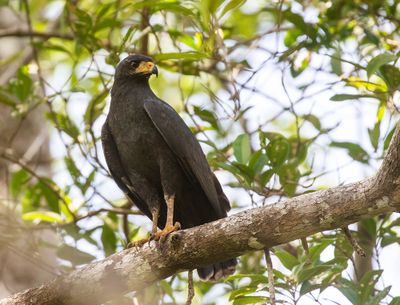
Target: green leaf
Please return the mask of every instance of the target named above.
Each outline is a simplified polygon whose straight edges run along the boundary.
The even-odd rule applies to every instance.
[[[299,262],[297,258],[288,252],[282,249],[278,249],[274,251],[274,254],[278,257],[280,261],[288,270],[292,270],[293,268],[294,267],[299,264]]]
[[[9,188],[10,188],[10,192],[13,198],[18,198],[16,197],[20,194],[23,187],[29,180],[30,178],[30,174],[26,171],[23,169],[20,170],[12,174],[10,183]]]
[[[47,116],[59,129],[63,131],[68,135],[75,140],[77,140],[77,139],[80,134],[79,128],[76,125],[71,119],[70,117],[65,114],[61,113],[56,113],[54,118],[54,114],[48,113]]]
[[[378,147],[379,143],[380,135],[380,122],[377,122],[372,129],[368,128],[368,133],[371,144],[375,150],[376,151]]]
[[[323,250],[325,250],[328,246],[332,244],[333,241],[331,240],[322,240],[321,242],[317,244],[310,247],[309,250],[309,257],[311,260],[312,261],[316,261],[320,258],[319,257]]]
[[[396,236],[392,236],[384,235],[381,240],[380,246],[383,248],[394,243],[400,243],[400,237]]]
[[[45,222],[60,223],[64,222],[63,221],[60,215],[56,213],[48,211],[35,211],[31,212],[28,212],[22,215],[22,219],[28,221],[32,221],[39,220]]]
[[[82,251],[74,247],[64,244],[57,249],[57,256],[61,259],[63,259],[71,262],[75,265],[80,265],[89,263],[95,259],[96,259],[96,257],[88,253]]]
[[[389,146],[393,135],[396,127],[395,125],[390,132],[388,134],[384,141],[384,151],[385,149],[386,151]]]
[[[300,177],[300,173],[297,167],[296,166],[291,164],[292,165],[284,165],[279,168],[277,172],[279,179],[280,184],[282,185],[285,192],[288,196],[293,196],[295,193],[297,186],[298,181]]]
[[[28,66],[22,66],[18,69],[17,76],[17,77],[11,80],[9,84],[10,84],[10,90],[13,95],[17,96],[20,101],[24,101],[31,95],[33,88],[33,82],[29,74],[29,71]]]
[[[284,38],[284,42],[285,46],[289,48],[293,46],[297,41],[297,38],[302,35],[302,32],[297,28],[292,28],[288,30],[287,30]]]
[[[68,170],[68,171],[73,178],[77,178],[81,177],[81,174],[74,161],[71,157],[67,156],[63,158],[66,166]]]
[[[250,138],[248,134],[242,134],[237,137],[233,143],[233,145],[234,155],[237,161],[242,164],[247,164],[250,158],[251,154]]]
[[[378,36],[377,36],[373,33],[367,29],[364,28],[364,32],[366,36],[366,37],[369,41],[377,46],[379,46],[380,41]]]
[[[223,0],[201,0],[203,1],[199,1],[200,5],[200,9],[202,14],[206,15],[208,16],[201,16],[206,19],[205,20],[206,22],[211,18],[209,17],[215,14],[215,13],[222,4],[225,1]]]
[[[104,90],[104,91],[97,95],[91,99],[87,108],[86,109],[84,116],[84,121],[86,125],[87,128],[90,128],[95,120],[103,113],[104,108],[106,104],[106,99],[105,99],[108,95],[108,90]]]
[[[217,165],[218,167],[227,171],[235,175],[240,175],[240,170],[236,167],[228,163],[218,162]]]
[[[233,305],[238,305],[255,304],[266,304],[266,303],[269,299],[270,298],[259,296],[242,296],[244,297],[236,298],[232,304]]]
[[[308,67],[310,60],[310,56],[307,56],[303,58],[299,64],[296,60],[293,60],[290,65],[290,70],[291,74],[294,78],[298,76]]]
[[[219,18],[221,18],[228,12],[239,7],[244,4],[246,0],[232,0],[228,2],[221,13]]]
[[[190,16],[195,14],[195,11],[191,10],[192,9],[187,8],[177,1],[153,0],[146,0],[138,2],[132,4],[131,7],[136,9],[140,9],[145,7],[149,7],[150,8],[152,12],[162,11],[162,10],[174,12],[180,15]]]
[[[317,130],[321,131],[322,127],[321,128],[321,123],[318,117],[314,115],[310,114],[307,114],[303,116],[303,119],[311,123]]]
[[[211,124],[212,127],[216,130],[220,129],[219,128],[218,124],[218,120],[215,114],[215,113],[197,106],[194,106],[193,109],[195,114],[198,116],[203,120]]]
[[[301,286],[300,291],[300,296],[302,296],[316,289],[320,288],[320,285],[312,284],[311,285],[310,281],[304,281]]]
[[[340,101],[349,100],[353,100],[361,98],[374,98],[379,99],[379,97],[374,95],[366,94],[336,94],[329,99],[332,101]]]
[[[377,221],[373,218],[365,218],[360,221],[362,228],[362,230],[366,230],[369,236],[375,238],[377,233]]]
[[[326,271],[331,269],[333,267],[330,265],[316,265],[318,266],[314,266],[306,267],[304,268],[299,271],[296,277],[298,283],[301,283],[312,278],[313,277],[322,273]]]
[[[363,305],[365,304],[360,304],[358,300],[358,288],[353,282],[343,278],[341,278],[337,287],[337,288],[352,304],[357,305]]]
[[[368,78],[370,78],[372,74],[373,74],[382,66],[397,59],[397,56],[393,54],[385,53],[383,54],[381,54],[371,59],[368,64],[366,68]]]
[[[353,158],[353,159],[362,163],[368,164],[369,162],[369,155],[359,144],[348,142],[333,142],[329,145],[332,147],[345,148],[348,152],[349,156]]]
[[[236,274],[229,276],[224,280],[225,282],[239,280],[244,278],[248,278],[252,280],[250,281],[253,283],[266,283],[268,280],[269,279],[265,276],[261,274],[244,274],[238,273],[240,274]]]
[[[371,296],[373,296],[373,292],[376,284],[382,274],[383,270],[374,270],[366,272],[359,283],[359,294],[360,304],[366,304],[366,303]]]
[[[388,304],[391,305],[400,305],[400,297],[394,297],[390,303]]]
[[[205,58],[208,56],[205,54],[200,52],[190,51],[190,52],[170,53],[163,53],[154,55],[154,59],[157,61],[174,60],[192,60],[190,61],[200,60]]]
[[[267,146],[266,151],[269,160],[270,160],[271,164],[273,167],[277,167],[281,165],[286,161],[289,156],[290,150],[290,144],[287,139],[283,138],[273,139]]]
[[[399,68],[396,67],[391,65],[384,65],[379,68],[379,70],[376,74],[384,80],[390,92],[392,92],[398,89],[400,85],[400,72]]]
[[[90,186],[93,182],[97,171],[96,167],[89,175],[86,180],[85,182],[80,188],[83,194],[85,194]]]
[[[256,290],[257,292],[257,287],[253,286],[246,286],[234,290],[230,293],[229,300],[234,300],[237,298],[239,298],[255,292]]]
[[[283,12],[283,14],[284,18],[290,22],[295,25],[295,27],[301,30],[303,35],[307,35],[309,37],[313,40],[315,39],[317,35],[317,31],[315,27],[311,24],[304,21],[304,17],[289,10],[287,10]]]
[[[161,289],[170,297],[173,299],[174,299],[174,290],[169,282],[165,280],[163,280],[159,282]]]
[[[270,169],[271,170],[268,170],[261,174],[260,181],[260,185],[263,187],[269,182],[272,177],[274,173],[274,171]]]
[[[380,302],[389,294],[391,287],[392,286],[387,286],[389,287],[386,287],[370,299],[368,301],[366,304],[367,305],[377,305],[381,304]]]
[[[40,201],[40,194],[38,194],[35,187],[31,187],[26,190],[22,199],[22,212],[23,214],[29,212],[34,211],[38,208]]]
[[[56,185],[51,179],[42,177],[42,178],[37,184],[38,189],[40,189],[40,193],[42,197],[44,197],[49,208],[52,212],[58,213],[60,212],[59,201],[59,197],[56,192],[57,192],[58,187]]]
[[[252,155],[249,162],[249,169],[250,167],[253,171],[253,174],[256,175],[260,174],[266,164],[268,159],[266,155],[261,151],[263,150],[259,150]]]
[[[253,180],[253,172],[251,168],[244,164],[236,162],[232,162],[232,163],[235,167],[239,169],[240,176],[244,179],[248,187],[249,186],[250,186]]]
[[[335,51],[331,57],[331,66],[332,72],[339,76],[341,76],[343,73],[342,67],[341,54],[339,49]]]
[[[115,233],[111,227],[105,223],[102,227],[102,231],[101,238],[103,246],[106,256],[108,256],[114,253],[115,253],[117,245],[117,239]]]
[[[19,104],[22,102],[15,96],[11,94],[7,91],[0,88],[0,103],[9,106],[14,107]]]

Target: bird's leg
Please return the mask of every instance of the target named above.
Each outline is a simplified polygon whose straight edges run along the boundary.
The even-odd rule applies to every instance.
[[[167,206],[167,216],[165,228],[168,228],[173,226],[173,221],[174,207],[174,203],[175,195],[171,195],[171,196],[166,195],[165,198],[165,199]]]
[[[158,236],[157,238],[158,226],[159,208],[154,208],[151,210],[152,218],[152,231],[151,236],[149,240],[149,242],[152,240],[156,240],[160,238]]]
[[[165,195],[165,199],[167,207],[167,215],[166,224],[163,230],[156,233],[154,237],[156,238],[153,238],[157,240],[159,239],[164,240],[167,235],[175,231],[179,230],[181,226],[179,222],[173,223],[174,207],[174,205],[175,195]]]
[[[153,210],[152,208],[152,235],[156,234],[158,230],[157,229],[158,220],[159,214],[159,210],[158,208],[154,208]]]

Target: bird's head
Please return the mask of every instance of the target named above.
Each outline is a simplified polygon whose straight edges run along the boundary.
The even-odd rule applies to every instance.
[[[134,54],[136,55],[130,55],[122,60],[118,65],[116,69],[115,76],[117,78],[128,78],[147,79],[153,74],[158,75],[158,70],[152,58],[144,55]]]

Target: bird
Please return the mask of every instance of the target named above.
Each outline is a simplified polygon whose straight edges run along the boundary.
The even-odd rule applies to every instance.
[[[145,215],[152,220],[152,228],[151,239],[162,240],[171,233],[180,229],[190,228],[226,217],[231,205],[218,180],[210,167],[199,143],[184,121],[172,106],[157,97],[150,87],[149,79],[152,74],[158,76],[158,69],[152,57],[139,54],[126,56],[116,67],[111,94],[110,108],[101,133],[101,139],[106,162],[112,177],[118,186],[132,203]],[[237,262],[236,257],[197,268],[199,277],[203,280],[215,281],[234,273]]]

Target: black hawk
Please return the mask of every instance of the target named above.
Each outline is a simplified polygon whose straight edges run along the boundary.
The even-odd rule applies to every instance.
[[[102,142],[106,161],[112,176],[119,187],[134,204],[148,217],[153,221],[152,237],[156,240],[178,229],[193,227],[225,217],[231,206],[219,182],[210,169],[200,145],[183,120],[172,107],[157,97],[150,88],[148,81],[152,74],[158,74],[158,70],[152,59],[143,55],[130,55],[120,62],[116,69],[114,82],[111,92],[111,103],[109,113],[102,129]],[[236,258],[198,268],[199,277],[206,280],[217,280],[223,276],[234,273]],[[161,232],[156,227],[163,228]]]

